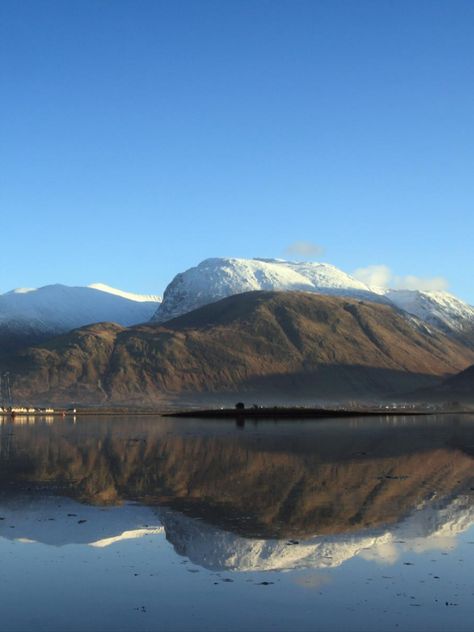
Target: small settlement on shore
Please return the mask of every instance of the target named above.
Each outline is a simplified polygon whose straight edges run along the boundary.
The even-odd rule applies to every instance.
[[[76,409],[57,409],[49,407],[45,408],[36,407],[14,406],[12,407],[0,407],[0,418],[8,417],[13,418],[19,416],[64,416],[69,414],[76,415]]]

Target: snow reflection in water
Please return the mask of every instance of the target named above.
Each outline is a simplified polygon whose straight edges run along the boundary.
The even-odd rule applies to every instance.
[[[227,423],[172,422],[148,418],[78,420],[75,425],[60,423],[2,427],[0,519],[0,576],[7,629],[315,629],[315,620],[322,629],[470,629],[473,583],[468,570],[474,555],[473,459],[474,421],[456,417],[430,420],[408,419],[394,427],[381,420],[346,422],[262,424],[241,430]],[[24,605],[18,597],[27,591],[30,596]]]

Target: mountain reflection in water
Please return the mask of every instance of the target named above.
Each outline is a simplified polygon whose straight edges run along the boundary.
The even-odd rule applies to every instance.
[[[103,547],[118,540],[161,533],[163,529],[178,553],[209,569],[257,570],[336,566],[357,554],[385,558],[396,556],[395,543],[409,540],[412,546],[429,547],[426,537],[451,539],[474,523],[474,419],[454,416],[435,418],[360,419],[349,421],[262,423],[239,428],[227,422],[171,421],[156,417],[83,418],[76,421],[5,423],[0,427],[0,537],[62,545],[77,540],[77,528],[71,518],[83,516],[82,541]]]

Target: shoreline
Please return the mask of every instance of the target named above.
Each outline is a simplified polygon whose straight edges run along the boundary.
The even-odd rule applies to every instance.
[[[169,418],[224,419],[320,419],[370,416],[371,417],[381,416],[386,417],[447,415],[452,414],[474,414],[474,410],[464,409],[459,410],[415,408],[331,408],[296,406],[263,406],[252,408],[192,408],[180,409],[176,407],[170,407],[158,409],[146,408],[87,408],[43,410],[39,409],[34,411],[0,411],[0,421],[18,418],[66,418],[108,416],[157,416]]]
[[[175,411],[173,412],[163,413],[163,417],[179,418],[238,419],[298,419],[307,418],[311,419],[326,418],[354,417],[375,416],[411,416],[415,415],[420,416],[444,413],[446,411],[433,411],[397,409],[382,409],[378,410],[372,409],[332,409],[316,408],[294,407],[263,407],[252,409],[210,409]]]

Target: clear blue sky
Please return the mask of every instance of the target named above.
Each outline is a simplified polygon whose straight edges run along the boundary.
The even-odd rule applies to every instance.
[[[305,240],[325,247],[324,259],[348,271],[375,264],[388,265],[395,275],[445,276],[453,292],[474,303],[472,275],[474,253],[474,2],[470,0],[344,0],[167,0],[1,0],[0,5],[0,290],[58,282],[80,284],[102,281],[129,290],[160,293],[175,274],[209,256],[280,257],[291,242]]]

